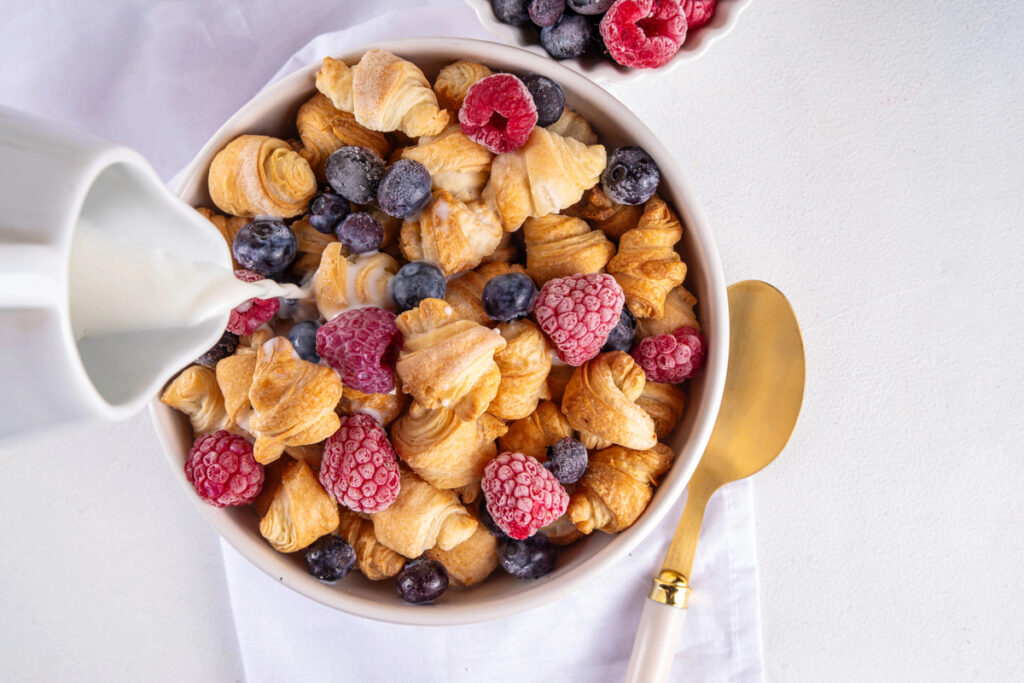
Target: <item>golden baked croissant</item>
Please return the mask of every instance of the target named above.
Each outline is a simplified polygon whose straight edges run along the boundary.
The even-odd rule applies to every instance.
[[[497,394],[488,407],[488,413],[504,420],[515,420],[526,417],[534,412],[540,400],[550,398],[546,381],[552,362],[551,347],[537,325],[525,318],[511,322],[499,324],[497,328],[506,341],[506,346],[493,355],[501,374]]]
[[[261,346],[275,336],[273,331],[268,324],[264,324],[256,329],[251,335],[241,335],[234,355],[256,354]]]
[[[580,481],[578,489],[570,498],[567,513],[574,524],[585,534],[591,533],[595,528],[608,533],[616,533],[631,526],[645,509],[653,495],[652,486],[657,484],[658,478],[669,469],[675,456],[674,452],[664,444],[656,443],[651,449],[633,450],[619,446],[613,446],[599,451],[590,456],[588,467]]]
[[[465,486],[481,478],[484,467],[497,453],[495,439],[507,431],[505,424],[497,418],[485,413],[475,420],[463,421],[452,411],[444,408],[428,409],[414,402],[405,414],[391,428],[391,441],[398,456],[423,479],[439,489],[452,489]]]
[[[518,247],[513,240],[514,233],[507,232],[503,231],[500,241],[494,251],[490,255],[483,257],[482,264],[497,262],[503,262],[508,263],[517,259],[518,253]]]
[[[503,233],[499,217],[484,204],[478,201],[463,203],[443,189],[434,193],[432,198],[415,220],[407,220],[402,227],[400,244],[403,255],[410,261],[427,261],[438,265],[446,277],[476,267],[484,257],[492,253],[497,246]]]
[[[340,522],[336,532],[354,549],[359,570],[368,580],[375,581],[382,580],[396,575],[404,565],[407,559],[378,542],[374,534],[372,521],[364,519],[349,509],[340,509]]]
[[[254,456],[257,461],[265,464],[278,458],[286,446],[311,444],[324,440],[339,428],[340,420],[334,409],[342,394],[342,383],[333,369],[299,359],[286,337],[276,337],[262,346],[256,354],[256,362],[249,394],[253,410],[247,429],[255,437]]]
[[[638,339],[663,334],[670,334],[681,327],[691,327],[700,332],[700,325],[694,312],[694,306],[697,302],[696,297],[681,285],[669,291],[665,299],[664,312],[660,318],[641,318],[637,320],[637,331]]]
[[[576,369],[566,387],[562,401],[562,410],[571,426],[578,431],[580,440],[588,449],[603,448],[612,443],[636,449],[652,448],[657,441],[653,419],[635,401],[642,392],[646,380],[644,370],[627,354],[620,350],[601,354]]]
[[[538,530],[538,533],[546,537],[553,543],[557,545],[568,545],[576,541],[584,535],[574,524],[567,514],[563,514],[554,522]]]
[[[656,436],[660,439],[667,437],[672,431],[683,414],[686,403],[686,395],[675,385],[669,383],[646,381],[642,392],[635,402],[654,420]]]
[[[460,503],[454,491],[437,489],[403,466],[401,472],[400,489],[397,499],[388,507],[372,515],[374,533],[379,542],[407,558],[417,558],[426,551],[436,546],[444,550],[450,550],[470,537],[479,524]]]
[[[343,384],[343,394],[336,408],[340,414],[349,415],[359,413],[370,415],[383,426],[391,424],[401,413],[407,402],[407,396],[402,390],[400,381],[396,378],[396,389],[389,393],[367,394]]]
[[[584,191],[594,186],[606,164],[606,149],[600,145],[586,145],[573,138],[567,138],[538,127],[533,130],[525,145],[511,153],[498,155],[492,163],[490,179],[482,194],[483,199],[501,216],[504,229],[508,231],[517,230],[527,218],[544,216],[572,205],[580,199]]]
[[[403,312],[395,321],[405,340],[395,367],[406,390],[422,405],[429,408],[448,407],[464,420],[475,420],[484,412],[496,393],[500,379],[500,371],[492,356],[507,344],[500,334],[470,321],[457,319],[452,308],[442,300],[429,298],[423,300],[417,308]]]
[[[547,387],[552,399],[560,403],[564,394],[564,390],[576,368],[566,364],[560,360],[557,356],[553,356],[552,361],[552,367],[547,379]]]
[[[464,202],[480,199],[482,191],[488,180],[493,154],[488,150],[465,135],[456,123],[450,126],[438,136],[421,137],[416,146],[404,148],[401,157],[421,163],[430,173],[432,188],[436,190],[446,190],[457,199]]]
[[[370,130],[357,123],[353,114],[337,109],[326,96],[319,92],[300,107],[296,117],[296,124],[303,147],[298,151],[309,163],[320,181],[324,183],[326,162],[331,153],[344,146],[361,146],[370,149],[385,160],[390,153],[390,145],[387,139],[382,133]]]
[[[316,270],[320,263],[324,249],[331,244],[338,242],[334,234],[328,235],[320,232],[313,227],[307,218],[303,218],[291,224],[290,228],[297,238],[297,256],[291,267],[298,272],[307,273]]]
[[[232,267],[237,270],[241,268],[234,256],[232,247],[234,239],[240,229],[250,221],[247,218],[235,216],[224,216],[215,212],[211,209],[203,207],[195,209],[202,215],[212,222],[224,238],[231,253]]]
[[[581,200],[572,206],[566,209],[563,213],[577,217],[587,221],[594,229],[598,229],[616,241],[626,232],[636,227],[643,212],[643,206],[625,205],[615,203],[605,193],[599,183],[586,192]]]
[[[480,524],[470,537],[450,550],[443,550],[436,547],[427,551],[426,556],[441,563],[452,581],[457,586],[467,587],[481,582],[498,567],[498,541]]]
[[[338,526],[339,520],[338,506],[324,490],[311,470],[303,461],[291,461],[284,469],[268,508],[259,523],[260,532],[276,550],[285,554],[303,549],[322,536],[328,534]]]
[[[455,317],[467,320],[488,326],[495,326],[496,322],[487,315],[482,305],[482,292],[485,285],[496,276],[513,272],[526,273],[525,268],[518,264],[512,264],[505,262],[493,262],[479,267],[475,270],[466,272],[448,281],[446,290],[445,299],[453,309]]]
[[[665,202],[655,195],[647,202],[637,227],[622,235],[619,241],[618,252],[608,265],[608,273],[613,275],[625,293],[627,309],[638,318],[661,318],[664,312],[664,302],[667,294],[685,279],[687,268],[674,248],[683,235],[682,225]]]
[[[598,143],[598,137],[594,132],[586,118],[566,106],[558,120],[545,128],[550,131],[564,137],[572,137],[588,145],[592,145]]]
[[[561,439],[573,436],[573,430],[557,404],[549,400],[540,403],[531,415],[510,423],[507,433],[498,440],[502,451],[519,452],[543,462],[547,460],[547,448]]]
[[[214,370],[200,365],[192,365],[180,373],[168,386],[161,396],[161,402],[189,416],[195,436],[212,433],[222,429],[237,432],[238,428],[229,420],[224,403],[224,398],[218,385]]]
[[[615,247],[600,230],[593,230],[586,222],[578,218],[557,214],[551,214],[543,217],[527,219],[522,227],[526,253],[527,271],[539,287],[549,280],[580,273],[601,273],[615,253]]]
[[[457,115],[460,108],[470,87],[480,80],[493,74],[488,67],[469,60],[459,60],[442,68],[437,77],[433,87],[439,104],[450,111],[453,115]]]
[[[316,77],[316,88],[329,98],[337,109],[353,113],[357,122],[371,130],[385,132],[400,131],[413,138],[440,133],[448,125],[449,115],[447,111],[439,108],[436,96],[422,72],[416,65],[382,49],[367,50],[356,65],[350,68],[339,60],[327,57]]]
[[[285,447],[285,452],[290,458],[303,462],[315,471],[319,470],[322,460],[325,442],[320,442],[315,444],[299,445],[289,445]]]
[[[227,417],[230,422],[236,424],[247,432],[249,431],[249,419],[251,415],[251,403],[249,397],[249,391],[251,386],[256,364],[256,353],[239,353],[236,349],[236,353],[221,360],[217,363],[215,371],[216,380],[222,394]]]
[[[399,268],[398,263],[389,255],[378,252],[371,252],[344,257],[341,242],[331,242],[324,250],[313,280],[313,292],[317,307],[324,319],[329,321],[345,310],[369,306],[389,309],[394,306],[387,285]]]
[[[211,198],[220,210],[232,215],[251,217],[265,215],[287,218],[302,214],[317,190],[317,181],[309,163],[282,140],[262,135],[242,135],[231,142],[214,157],[208,175],[208,185]]]

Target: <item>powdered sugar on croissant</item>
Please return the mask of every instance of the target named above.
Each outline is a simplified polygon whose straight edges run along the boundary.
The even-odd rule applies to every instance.
[[[389,255],[377,251],[343,257],[340,242],[332,242],[324,249],[319,266],[313,278],[313,291],[317,307],[321,315],[328,321],[346,310],[371,306],[388,309],[394,308],[388,289],[388,284],[399,268],[397,261]]]
[[[456,199],[446,191],[442,190],[435,193],[430,202],[415,220],[406,221],[402,226],[400,247],[404,256],[410,261],[427,261],[437,264],[446,276],[474,268],[497,247],[503,232],[498,216],[480,201],[472,201],[467,204]]]

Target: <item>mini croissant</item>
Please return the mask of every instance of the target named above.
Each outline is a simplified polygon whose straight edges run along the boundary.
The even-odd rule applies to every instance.
[[[615,247],[600,230],[593,230],[586,222],[578,218],[557,214],[551,214],[538,218],[528,218],[523,226],[523,235],[526,249],[527,271],[540,287],[549,280],[581,273],[601,273],[615,253]]]
[[[636,227],[643,212],[643,206],[617,204],[609,198],[598,183],[585,193],[582,199],[572,206],[566,209],[563,213],[577,217],[587,221],[593,229],[600,230],[616,241],[626,232]]]
[[[488,408],[488,413],[504,420],[517,420],[533,413],[540,400],[549,398],[546,380],[552,364],[551,348],[540,329],[531,321],[523,319],[500,324],[497,328],[506,341],[506,346],[495,353],[494,358],[501,373],[501,379],[497,393]]]
[[[422,164],[430,174],[433,190],[446,190],[457,199],[464,202],[480,199],[482,191],[488,180],[493,154],[488,150],[465,135],[457,124],[448,127],[441,135],[434,137],[421,137],[416,146],[408,147],[402,151],[402,158],[416,161]]]
[[[657,441],[653,419],[635,401],[641,395],[646,380],[644,371],[626,352],[614,351],[601,354],[577,368],[566,387],[562,401],[562,410],[571,426],[579,432],[581,442],[589,449],[606,447],[612,443],[635,449],[652,448]]]
[[[606,164],[606,149],[600,145],[587,145],[573,138],[567,138],[538,127],[533,130],[525,145],[511,153],[498,155],[492,163],[490,179],[481,197],[501,215],[504,230],[516,231],[527,218],[544,216],[570,206],[579,200],[584,192],[595,185]]]
[[[670,291],[666,297],[663,315],[659,318],[642,318],[637,320],[637,330],[638,338],[642,338],[664,334],[669,334],[682,327],[691,327],[700,332],[700,325],[694,312],[694,306],[697,302],[696,297],[681,285]]]
[[[466,272],[448,281],[445,299],[453,309],[455,317],[492,327],[497,323],[490,319],[483,308],[482,299],[482,291],[486,284],[496,276],[513,272],[526,273],[525,269],[519,264],[510,264],[506,262],[495,262],[480,266],[475,270]]]
[[[449,577],[455,585],[466,587],[476,584],[487,578],[498,567],[498,540],[480,524],[470,537],[450,550],[443,550],[436,547],[427,551],[426,556],[439,562],[443,565]]]
[[[355,552],[359,569],[366,578],[372,581],[382,580],[396,575],[404,565],[407,559],[378,542],[374,533],[372,521],[364,519],[351,510],[341,509],[337,533],[351,545]]]
[[[675,385],[669,383],[646,381],[642,392],[635,402],[654,420],[656,434],[659,439],[667,437],[674,428],[684,412],[686,401],[686,395]]]
[[[220,210],[232,215],[250,217],[265,215],[287,218],[303,213],[309,201],[317,191],[317,181],[309,163],[282,140],[262,135],[242,135],[231,142],[214,157],[208,174],[208,183],[211,199]]]
[[[485,413],[475,420],[463,421],[449,409],[427,409],[414,402],[406,413],[391,428],[391,440],[397,455],[423,479],[439,489],[451,489],[465,486],[481,478],[484,467],[497,453],[495,439],[508,430],[501,420]]]
[[[471,201],[467,204],[456,199],[446,190],[435,192],[430,202],[415,220],[407,220],[402,227],[400,244],[403,255],[410,261],[426,261],[437,264],[447,276],[474,268],[497,247],[503,233],[499,217],[480,201]]]
[[[390,145],[387,139],[382,133],[365,128],[357,123],[353,114],[337,109],[323,93],[318,93],[300,107],[296,117],[296,124],[303,147],[298,151],[309,163],[319,180],[323,183],[326,163],[331,153],[344,146],[361,146],[372,150],[385,160],[390,153]]]
[[[269,507],[259,523],[259,531],[277,551],[284,553],[296,552],[308,546],[320,537],[329,533],[337,527],[339,522],[338,506],[320,485],[316,476],[304,462],[292,461],[285,467],[270,502]]]
[[[236,353],[221,360],[217,363],[215,371],[216,380],[222,394],[227,417],[230,422],[238,425],[248,432],[251,413],[251,403],[249,397],[249,391],[251,387],[256,364],[256,354],[236,351]]]
[[[632,450],[617,445],[599,451],[591,455],[587,469],[580,481],[578,490],[571,496],[567,511],[569,517],[579,530],[586,534],[598,529],[607,533],[616,533],[631,526],[645,509],[653,495],[652,486],[657,484],[658,478],[670,468],[675,453],[665,444],[656,443],[652,448],[643,450]]]
[[[404,338],[404,345],[396,365],[396,370],[406,390],[423,406],[428,408],[449,407],[463,420],[475,420],[483,413],[496,394],[501,374],[493,355],[507,344],[501,335],[476,323],[456,318],[453,309],[442,300],[429,298],[423,300],[417,308],[402,313],[395,321]]]
[[[390,393],[367,394],[343,384],[343,394],[336,408],[339,414],[348,415],[360,413],[369,415],[384,427],[391,424],[401,413],[407,402],[407,396],[402,390],[400,383],[396,378],[396,389]]]
[[[443,550],[450,550],[470,537],[479,524],[460,503],[456,494],[450,490],[439,490],[403,467],[401,473],[399,496],[390,506],[372,515],[374,533],[379,542],[407,558],[417,558],[426,551],[436,546]]]
[[[459,111],[470,87],[480,80],[493,74],[488,67],[469,60],[459,60],[442,68],[435,81],[434,88],[439,104],[455,114]]]
[[[313,280],[313,291],[317,307],[322,317],[329,321],[345,310],[370,306],[391,309],[393,304],[388,288],[389,282],[398,270],[398,263],[389,255],[377,251],[343,257],[341,242],[331,242],[324,250]]]
[[[531,415],[513,422],[509,425],[507,433],[498,440],[502,451],[518,452],[528,455],[542,462],[547,459],[547,448],[561,439],[573,436],[573,429],[555,402],[549,400],[541,402]]]
[[[674,248],[683,235],[682,225],[666,203],[657,196],[653,196],[646,204],[637,227],[621,235],[618,252],[608,265],[608,273],[612,274],[625,293],[627,307],[636,318],[661,318],[664,312],[664,302],[667,294],[685,279],[687,268]]]
[[[358,64],[350,68],[342,61],[327,57],[316,77],[316,88],[329,98],[337,109],[353,113],[357,122],[370,130],[385,132],[400,131],[412,138],[438,134],[448,125],[449,113],[439,107],[436,96],[422,72],[416,65],[382,49],[373,49],[365,52]]]
[[[312,444],[324,440],[339,428],[340,420],[334,409],[342,394],[341,380],[331,368],[301,360],[285,337],[276,337],[262,346],[257,353],[255,368],[249,393],[253,414],[249,422],[249,431],[255,437],[254,456],[258,462],[265,464],[278,458],[286,446]]]
[[[594,132],[586,118],[566,106],[558,120],[545,128],[550,131],[564,137],[572,137],[588,145],[592,145],[598,143],[598,137]]]
[[[161,396],[161,402],[189,416],[195,436],[210,434],[222,429],[238,431],[237,427],[229,420],[224,403],[224,398],[217,383],[215,373],[212,369],[199,365],[193,365],[181,372],[168,386]]]

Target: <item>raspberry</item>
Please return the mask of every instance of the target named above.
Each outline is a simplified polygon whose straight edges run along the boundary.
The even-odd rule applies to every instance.
[[[320,358],[339,371],[342,381],[350,387],[367,394],[388,393],[395,389],[393,367],[401,342],[401,335],[396,326],[394,313],[380,308],[369,307],[344,311],[316,331],[316,350]]]
[[[620,320],[625,297],[622,289],[610,274],[579,274],[550,280],[542,287],[533,305],[533,313],[537,322],[556,347],[560,359],[569,365],[578,366],[597,355]]]
[[[280,301],[277,297],[266,299],[252,298],[241,304],[231,311],[226,330],[238,335],[250,335],[259,327],[273,318],[277,313],[280,307]],[[264,279],[264,277],[252,271],[239,269],[234,272],[236,278],[245,282],[256,282]]]
[[[361,414],[341,417],[341,427],[326,441],[319,473],[319,481],[334,500],[355,511],[370,513],[377,512],[390,506],[398,496],[400,484],[399,468],[395,453],[383,428],[371,417]]]
[[[512,538],[523,540],[535,534],[538,529],[553,522],[565,512],[569,498],[563,486],[535,458],[516,452],[505,452],[490,461],[485,468],[481,484],[485,497],[487,509],[496,524]]]
[[[243,438],[222,430],[215,433],[198,437],[189,452],[184,469],[188,481],[193,484],[197,493],[206,503],[219,507],[244,505],[253,502],[260,492],[264,481],[264,467],[254,459],[252,445]]]
[[[496,154],[512,152],[525,144],[538,119],[536,106],[525,84],[514,75],[501,73],[486,77],[470,87],[459,113],[460,127],[467,136]]]
[[[682,0],[682,7],[687,23],[687,30],[697,29],[710,21],[716,6],[718,0]]]
[[[678,51],[686,36],[687,22],[679,0],[616,0],[600,22],[600,32],[609,53],[616,62],[624,66],[636,68],[654,68],[665,64]]]
[[[694,376],[703,365],[706,352],[706,342],[703,336],[693,327],[682,327],[669,334],[664,334],[643,339],[633,350],[632,356],[645,371],[648,380],[659,382],[678,383]]]

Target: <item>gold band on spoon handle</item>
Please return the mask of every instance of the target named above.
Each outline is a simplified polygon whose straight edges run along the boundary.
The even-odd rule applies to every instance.
[[[649,598],[657,602],[685,609],[690,590],[689,581],[705,510],[711,496],[717,488],[705,485],[703,477],[698,481],[697,472],[690,482],[687,501],[660,573],[655,579]]]

